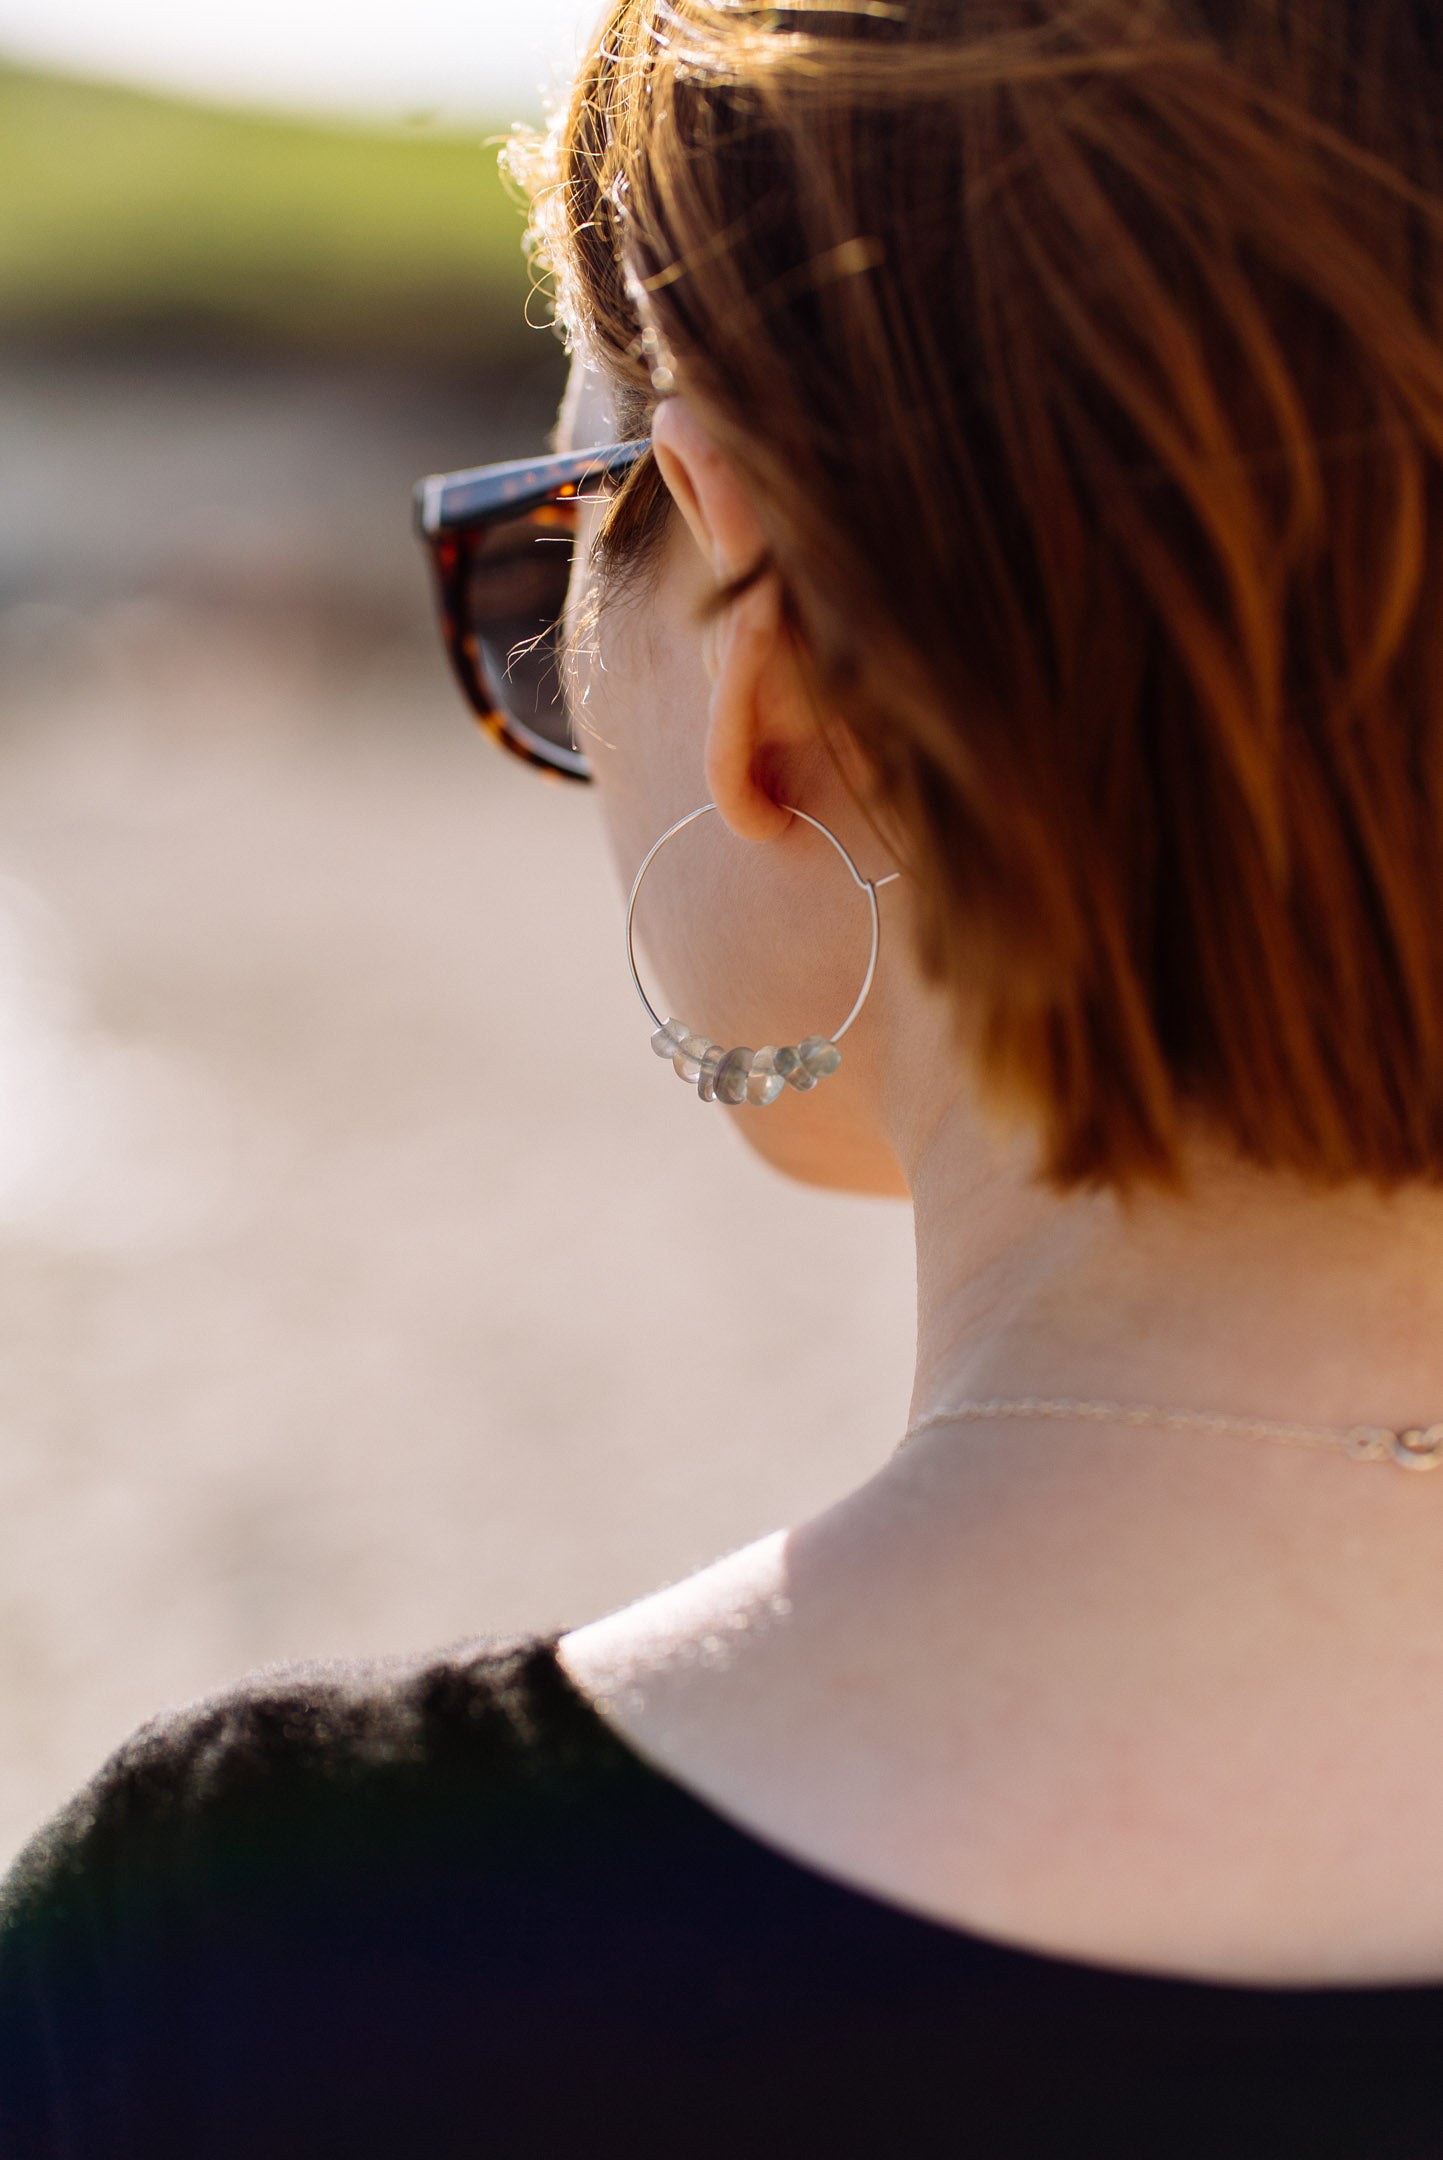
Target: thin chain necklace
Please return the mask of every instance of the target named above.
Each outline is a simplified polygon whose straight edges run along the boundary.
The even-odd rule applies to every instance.
[[[918,1433],[938,1423],[987,1417],[1069,1418],[1123,1423],[1198,1428],[1245,1437],[1270,1439],[1291,1445],[1339,1450],[1358,1461],[1388,1460],[1411,1471],[1431,1470],[1443,1463],[1443,1423],[1398,1430],[1375,1426],[1358,1426],[1345,1429],[1313,1427],[1301,1424],[1161,1409],[1152,1405],[1027,1398],[1012,1400],[974,1400],[933,1412],[908,1427],[897,1453]]]

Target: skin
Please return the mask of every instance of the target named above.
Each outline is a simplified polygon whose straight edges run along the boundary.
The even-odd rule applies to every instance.
[[[560,1640],[568,1674],[637,1753],[747,1831],[855,1889],[1036,1951],[1188,1978],[1297,1986],[1443,1979],[1443,1885],[1429,1837],[1443,1765],[1443,1471],[1427,1476],[1255,1438],[1106,1423],[992,1419],[877,1435],[880,1470],[838,1503]],[[789,1178],[911,1199],[916,1229],[919,1340],[910,1421],[971,1397],[1099,1398],[1339,1427],[1443,1420],[1443,1193],[1414,1188],[1385,1200],[1362,1184],[1325,1194],[1196,1144],[1192,1197],[1122,1206],[1109,1194],[1056,1198],[1033,1183],[1029,1141],[988,1126],[949,1034],[949,1017],[912,964],[907,880],[884,888],[878,977],[833,1077],[762,1111],[704,1112]],[[660,855],[638,905],[638,928],[668,1007],[718,1041],[781,1042],[852,1004],[866,959],[865,910],[831,849],[783,805],[824,819],[872,878],[896,867],[849,799],[817,741],[769,579],[703,630],[696,604],[759,549],[756,510],[682,393],[659,405],[653,442],[674,506],[658,577],[639,600],[603,607],[594,643],[578,654],[572,692],[623,897],[644,852],[671,821],[708,799],[720,810]],[[578,362],[562,411],[561,446],[616,439],[601,377]],[[571,613],[591,575],[578,548]]]

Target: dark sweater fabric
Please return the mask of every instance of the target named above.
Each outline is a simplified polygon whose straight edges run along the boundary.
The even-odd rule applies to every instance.
[[[25,1852],[0,1893],[0,2153],[4,2160],[475,2160],[587,2155],[1007,2160],[1443,2160],[1443,1986],[1276,1990],[1161,1978],[1035,1954],[911,1914],[779,1854],[641,1761],[566,1680],[551,1636],[478,1642],[408,1661],[275,1668],[143,1728]],[[1429,1825],[1413,1825],[1421,1867],[1435,1865]]]

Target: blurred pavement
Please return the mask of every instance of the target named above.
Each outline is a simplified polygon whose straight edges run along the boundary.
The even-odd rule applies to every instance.
[[[589,790],[548,786],[481,740],[443,671],[404,494],[415,472],[533,449],[546,416],[505,401],[481,416],[411,400],[404,386],[11,370],[0,388],[0,1862],[142,1717],[274,1658],[411,1649],[473,1633],[575,1625],[823,1505],[880,1464],[904,1427],[913,1331],[911,1222],[904,1204],[823,1194],[780,1180],[656,1064],[626,967],[619,895]]]

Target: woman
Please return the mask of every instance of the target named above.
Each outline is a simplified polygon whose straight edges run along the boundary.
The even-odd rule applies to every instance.
[[[1434,2160],[1443,2147],[1443,1876],[1431,1843],[1443,1758],[1443,1349],[1443,617],[1431,593],[1443,539],[1443,38],[1427,0],[866,0],[849,8],[616,0],[556,128],[516,151],[575,356],[556,462],[428,482],[422,500],[461,678],[494,735],[544,768],[595,781],[628,909],[672,1005],[637,971],[657,1055],[784,1175],[914,1202],[920,1331],[911,1418],[859,1491],[626,1610],[538,1639],[483,1642],[384,1667],[282,1668],[144,1729],[33,1846],[10,1881],[0,1961],[5,2154],[1134,2154]],[[561,674],[548,663],[569,560]]]

